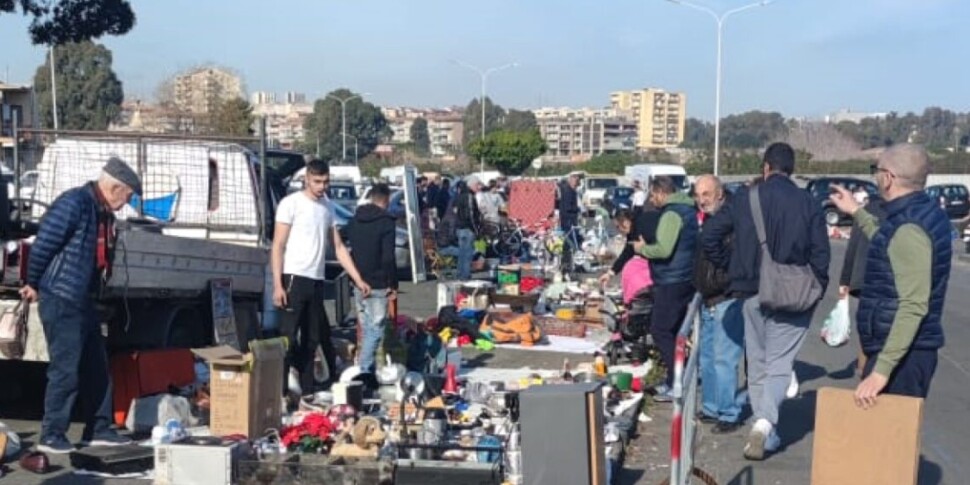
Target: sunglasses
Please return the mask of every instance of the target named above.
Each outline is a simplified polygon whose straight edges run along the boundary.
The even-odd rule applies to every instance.
[[[878,164],[873,164],[869,166],[870,170],[870,175],[875,175],[880,172],[889,173],[887,174],[892,174],[892,172],[887,169],[878,166]]]

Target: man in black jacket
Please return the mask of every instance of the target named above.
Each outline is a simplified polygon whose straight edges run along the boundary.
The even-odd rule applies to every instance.
[[[370,192],[370,203],[359,207],[353,220],[347,228],[354,262],[362,278],[371,288],[370,295],[365,295],[359,290],[355,289],[355,303],[363,336],[360,354],[360,366],[363,372],[372,372],[376,371],[375,358],[377,350],[384,333],[384,325],[387,318],[388,300],[396,299],[397,280],[396,276],[395,243],[396,230],[394,217],[387,212],[391,189],[385,184],[381,183],[373,186]]]
[[[744,450],[745,457],[754,460],[762,460],[766,452],[775,451],[781,444],[775,429],[779,420],[778,411],[790,385],[794,360],[803,342],[814,309],[799,313],[786,313],[763,309],[757,296],[760,280],[761,248],[754,223],[748,188],[744,188],[713,218],[705,224],[703,242],[705,254],[717,265],[729,268],[730,279],[729,296],[744,299],[745,345],[748,368],[749,395],[755,421]],[[808,265],[823,289],[827,286],[830,251],[826,228],[819,203],[791,180],[795,162],[794,150],[786,143],[774,143],[765,151],[763,169],[764,181],[757,185],[763,214],[768,253],[777,264]],[[724,242],[724,237],[733,233],[733,246],[729,249]]]
[[[475,195],[481,190],[482,184],[478,176],[472,175],[466,178],[466,182],[460,190],[454,202],[457,219],[456,224],[459,248],[458,261],[458,279],[467,280],[471,279],[471,266],[474,253],[474,240],[481,226],[482,216],[477,204]]]
[[[703,298],[703,305],[700,311],[701,322],[699,359],[702,387],[702,408],[700,414],[701,421],[717,423],[712,432],[716,434],[733,433],[741,424],[740,417],[743,403],[738,394],[738,368],[744,347],[744,323],[740,301],[727,295],[730,282],[726,269],[715,265],[703,252],[702,247],[698,244],[694,272],[694,285]],[[716,176],[703,175],[697,178],[695,185],[695,199],[705,222],[715,216],[729,197]],[[731,234],[725,237],[725,246],[730,247]],[[703,237],[705,227],[702,223],[701,232]]]

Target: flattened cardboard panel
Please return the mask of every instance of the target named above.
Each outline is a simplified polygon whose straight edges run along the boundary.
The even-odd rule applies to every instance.
[[[920,450],[920,430],[922,417],[923,399],[909,397],[888,395],[879,396],[876,406],[867,410],[858,407],[854,402],[852,390],[829,388],[821,388],[818,393],[813,450],[812,485],[852,484],[857,485],[916,485]]]

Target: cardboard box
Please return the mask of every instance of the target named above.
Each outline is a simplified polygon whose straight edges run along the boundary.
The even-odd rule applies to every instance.
[[[210,364],[210,429],[213,436],[244,435],[252,439],[263,436],[267,429],[278,429],[281,423],[281,409],[282,383],[284,368],[285,345],[281,339],[250,342],[251,353],[243,354],[229,346],[223,346],[193,350],[194,353]]]
[[[920,433],[923,405],[923,399],[902,396],[880,395],[875,407],[865,410],[855,404],[852,390],[828,388],[818,390],[812,466],[812,485],[827,485],[843,483],[857,485],[891,485],[916,484],[920,451]]]

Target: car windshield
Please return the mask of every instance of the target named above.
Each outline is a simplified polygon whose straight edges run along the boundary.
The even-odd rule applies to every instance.
[[[604,189],[612,187],[616,187],[618,184],[617,180],[612,178],[592,178],[587,180],[587,184],[588,188],[593,189]]]
[[[686,191],[690,189],[690,184],[686,175],[663,175],[670,178],[673,182],[676,187],[681,190]]]
[[[328,190],[328,196],[334,200],[356,200],[356,189],[351,185],[331,185]]]
[[[968,192],[967,188],[961,185],[956,185],[952,186],[945,186],[943,189],[943,195],[948,198],[965,198],[968,196]]]
[[[624,198],[629,197],[633,194],[633,189],[628,187],[621,188],[617,188],[614,192],[614,196],[618,198]]]

